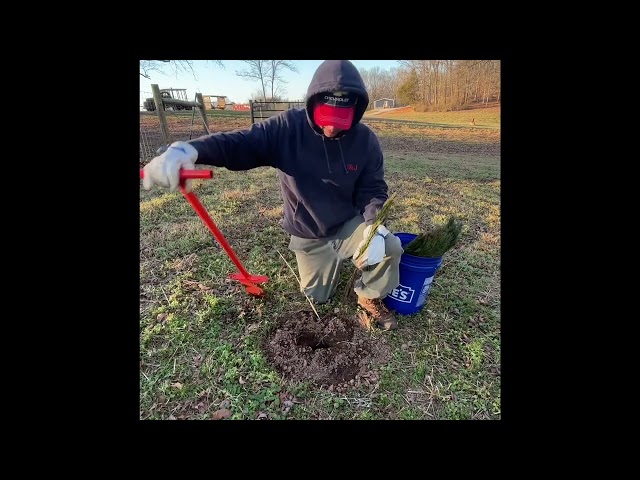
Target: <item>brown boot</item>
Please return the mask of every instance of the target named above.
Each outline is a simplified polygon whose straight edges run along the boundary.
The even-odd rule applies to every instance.
[[[390,312],[381,299],[370,299],[362,297],[358,297],[358,305],[365,309],[372,318],[376,322],[377,326],[385,330],[392,330],[397,328],[397,322],[392,312]]]

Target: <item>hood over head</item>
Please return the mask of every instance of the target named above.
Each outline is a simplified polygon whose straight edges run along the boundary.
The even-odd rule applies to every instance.
[[[324,119],[331,118],[337,126],[350,124],[352,128],[360,121],[369,103],[369,96],[366,90],[364,82],[356,67],[349,60],[325,60],[315,71],[307,91],[306,111],[309,124],[317,131],[315,119]],[[354,105],[353,110],[338,105]],[[315,110],[319,100],[322,104],[316,113]],[[331,95],[318,95],[320,94],[333,94]]]

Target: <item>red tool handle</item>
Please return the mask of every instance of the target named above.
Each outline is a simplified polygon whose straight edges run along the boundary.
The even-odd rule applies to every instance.
[[[245,287],[248,293],[254,295],[262,295],[263,290],[255,284],[267,282],[269,277],[258,275],[251,275],[244,267],[222,233],[217,227],[207,211],[193,192],[187,192],[185,187],[187,179],[208,179],[213,177],[213,170],[180,170],[180,179],[179,186],[182,194],[211,232],[240,272],[229,276],[229,277],[240,281]],[[140,170],[140,178],[144,178],[144,170]]]
[[[243,266],[233,250],[222,233],[215,224],[207,211],[193,192],[187,192],[181,183],[180,188],[183,195],[220,244],[223,248],[229,257],[239,270],[243,277],[250,279],[251,275]]]
[[[215,224],[209,215],[207,211],[193,192],[187,192],[185,188],[185,180],[190,179],[205,178],[203,179],[212,178],[213,174],[213,170],[188,170],[180,169],[180,189],[183,195],[220,244],[241,273],[242,277],[249,279],[252,277],[241,263],[233,250],[222,233]],[[144,170],[140,169],[140,178],[144,177]]]
[[[181,169],[180,172],[180,180],[195,179],[209,179],[213,177],[213,170],[189,170]],[[144,178],[144,171],[142,168],[140,171],[140,179]]]

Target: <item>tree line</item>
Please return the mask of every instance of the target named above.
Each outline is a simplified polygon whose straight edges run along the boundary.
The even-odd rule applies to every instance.
[[[416,111],[442,111],[463,109],[471,105],[500,102],[500,60],[398,60],[398,67],[387,70],[377,67],[359,70],[369,93],[370,101],[369,109],[373,107],[373,101],[382,98],[394,98],[396,106],[412,105]],[[235,72],[240,78],[258,83],[260,87],[252,96],[254,100],[271,101],[289,101],[285,96],[287,83],[283,76],[285,70],[299,72],[295,60],[241,60],[243,67]],[[166,68],[172,68],[174,72],[194,72],[192,60],[140,60],[140,74],[148,79],[153,71],[164,72]],[[224,61],[212,60],[218,65],[224,68]],[[303,92],[299,100],[305,101],[306,92]]]

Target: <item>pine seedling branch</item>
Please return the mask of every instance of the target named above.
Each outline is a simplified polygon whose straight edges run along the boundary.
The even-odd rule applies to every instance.
[[[404,252],[411,255],[422,257],[441,257],[446,252],[455,246],[459,238],[463,225],[456,217],[451,215],[446,223],[436,226],[432,229],[424,233],[419,234],[415,239],[405,246]]]
[[[392,205],[395,199],[396,193],[393,193],[387,200],[384,204],[382,208],[378,211],[375,219],[373,223],[368,237],[363,247],[358,254],[358,255],[353,259],[357,261],[363,254],[369,246],[374,236],[376,235],[378,226],[383,225],[387,219]]]

